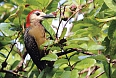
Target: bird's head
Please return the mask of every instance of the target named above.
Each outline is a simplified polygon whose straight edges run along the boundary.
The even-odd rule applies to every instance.
[[[45,18],[52,18],[56,17],[52,14],[46,14],[39,10],[35,10],[31,11],[27,16],[26,21],[26,27],[29,27],[31,22],[35,21],[35,20],[39,22],[41,21]]]

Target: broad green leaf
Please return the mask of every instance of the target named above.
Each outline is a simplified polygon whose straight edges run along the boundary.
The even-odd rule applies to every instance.
[[[66,46],[64,46],[64,49],[73,48],[78,48],[79,47],[78,44],[70,44]]]
[[[53,44],[55,42],[52,40],[46,40],[46,42],[41,45],[45,46],[49,46]]]
[[[8,23],[0,23],[0,31],[2,31],[5,36],[11,36],[15,34],[16,32],[17,31],[13,31],[9,28],[11,28],[11,25]]]
[[[76,62],[80,61],[78,57],[78,55],[75,55],[71,57],[70,60],[69,60],[71,65],[75,64]]]
[[[58,2],[61,0],[52,0],[48,6],[47,8],[48,12],[46,13],[49,13],[55,11],[56,11],[58,4]]]
[[[81,69],[86,69],[87,68],[95,65],[96,61],[95,59],[87,58],[85,59],[84,59],[76,64],[75,68],[79,69],[83,70]]]
[[[10,37],[6,37],[0,36],[0,48],[8,44],[14,43],[13,42],[13,41]]]
[[[62,73],[65,71],[63,70],[57,70],[52,78],[60,78]]]
[[[46,8],[49,4],[50,0],[36,0],[40,3],[38,4],[41,4],[42,10],[45,10]]]
[[[52,50],[56,50],[52,53],[56,53],[61,50],[61,48],[57,46],[51,46],[53,47],[48,47],[48,49]],[[58,50],[58,51],[57,52],[57,50]]]
[[[92,36],[97,36],[98,34],[102,34],[100,33],[101,29],[99,26],[99,24],[95,26],[93,26],[88,28],[87,32]]]
[[[71,71],[71,75],[70,78],[79,78],[79,74],[77,73],[79,73],[77,69],[76,71],[75,69]]]
[[[116,2],[113,2],[116,0],[104,0],[104,1],[109,8],[116,12]]]
[[[54,67],[57,68],[59,68],[61,65],[69,63],[68,62],[68,60],[66,59],[60,59],[56,60],[56,62],[54,63]]]
[[[88,50],[103,50],[104,48],[104,46],[100,45],[92,45],[88,47]]]
[[[79,36],[79,37],[83,35],[88,35],[88,31],[87,33],[85,29],[79,29],[78,31],[77,29],[75,33],[74,31],[74,37]]]
[[[47,55],[40,60],[43,60],[52,61],[56,61],[58,57],[55,53],[51,53]]]
[[[78,56],[79,59],[82,60],[87,58],[91,56],[90,55],[86,55],[84,56],[83,54],[82,56]]]
[[[55,32],[53,30],[51,26],[51,21],[47,20],[49,21],[45,20],[42,22],[44,27],[45,27],[46,31],[49,32],[50,37],[52,37],[54,39]]]
[[[88,47],[86,43],[84,43],[78,46],[81,48],[87,50]]]
[[[106,61],[106,57],[103,55],[97,55],[95,56],[91,56],[91,58],[101,61]]]
[[[61,78],[70,78],[71,74],[71,71],[64,71],[61,76]]]

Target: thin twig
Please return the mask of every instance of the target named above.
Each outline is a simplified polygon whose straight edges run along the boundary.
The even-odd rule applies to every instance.
[[[83,9],[81,8],[87,4],[85,4],[83,5],[78,6],[80,7],[77,11],[72,14],[66,22],[63,29],[64,29],[66,25],[70,20],[73,16],[81,10]],[[89,4],[93,2],[93,0],[92,0],[87,3],[88,4]]]
[[[93,78],[98,78],[99,77],[105,73],[105,71],[102,72],[95,77]]]
[[[81,49],[76,49],[78,48],[74,49],[72,48],[69,50],[64,50],[64,52],[61,52],[57,53],[57,56],[61,56],[72,52],[77,51],[77,52],[82,53],[88,55],[95,55],[93,53],[86,51],[85,51]]]
[[[15,46],[17,40],[21,32],[22,31],[19,31],[17,36],[14,42],[11,47],[11,48],[5,60],[2,64],[2,69],[1,67],[2,71],[7,65],[7,62],[6,62],[9,56],[12,51],[14,46]],[[3,65],[6,64],[5,66]]]
[[[95,66],[91,67],[92,69],[89,70],[87,75],[86,78],[90,78],[88,77],[93,74],[93,72],[94,74],[96,70],[100,68],[101,67]]]
[[[59,23],[58,28],[56,33],[56,37],[58,40],[58,33],[60,26],[60,25],[62,21],[62,19],[60,19],[61,17],[61,13],[62,15],[61,10],[61,6],[59,2],[60,7],[59,11],[60,9],[60,12]]]
[[[14,71],[15,72],[21,71],[25,71],[22,66],[23,66],[24,61],[27,54],[27,51],[25,52],[24,53],[21,60]]]
[[[1,70],[0,68],[0,72],[7,73],[8,73],[19,76],[24,78],[28,78],[20,74],[16,73],[11,70]]]

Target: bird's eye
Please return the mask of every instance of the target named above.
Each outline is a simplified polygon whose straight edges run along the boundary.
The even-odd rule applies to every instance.
[[[39,16],[41,14],[37,12],[36,15]]]

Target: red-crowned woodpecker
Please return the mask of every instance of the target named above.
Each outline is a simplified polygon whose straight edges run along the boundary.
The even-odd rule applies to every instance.
[[[24,40],[25,46],[27,51],[31,57],[33,61],[36,65],[38,68],[38,69],[43,70],[46,66],[45,61],[41,61],[41,58],[44,57],[45,54],[43,50],[40,49],[40,45],[42,45],[45,41],[46,39],[45,30],[42,24],[42,20],[44,20],[46,18],[51,18],[55,16],[48,14],[50,15],[48,15],[44,13],[39,10],[34,10],[30,12],[27,17],[26,22],[26,29],[24,35]]]

